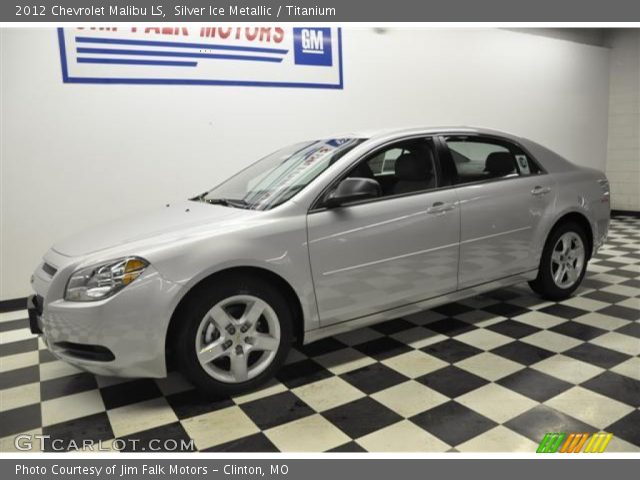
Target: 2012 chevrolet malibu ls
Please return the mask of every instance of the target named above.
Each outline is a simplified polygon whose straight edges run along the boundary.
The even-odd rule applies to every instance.
[[[532,141],[496,131],[468,128],[444,128],[391,131],[310,141],[289,146],[266,157],[207,192],[190,199],[78,234],[54,245],[32,277],[35,294],[28,299],[31,326],[55,356],[88,371],[104,375],[162,377],[167,374],[167,359],[171,357],[194,384],[207,393],[235,394],[252,389],[274,375],[294,341],[304,343],[524,281],[543,297],[556,300],[569,296],[581,283],[589,259],[606,238],[610,213],[608,181],[601,172],[577,166]]]

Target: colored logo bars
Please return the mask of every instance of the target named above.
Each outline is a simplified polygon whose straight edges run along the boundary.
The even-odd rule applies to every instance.
[[[579,453],[582,449],[582,453],[603,453],[614,434],[603,432],[598,433],[547,433],[540,443],[536,453]]]

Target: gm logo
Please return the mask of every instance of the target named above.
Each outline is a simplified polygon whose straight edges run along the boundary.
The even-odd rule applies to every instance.
[[[294,38],[294,64],[299,65],[328,66],[332,66],[332,49],[330,28],[304,27],[299,28],[293,28]]]

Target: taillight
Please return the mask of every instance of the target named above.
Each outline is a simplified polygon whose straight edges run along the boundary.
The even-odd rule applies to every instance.
[[[601,200],[602,203],[609,203],[610,201],[610,188],[608,180],[604,178],[597,181],[600,186],[602,191]]]

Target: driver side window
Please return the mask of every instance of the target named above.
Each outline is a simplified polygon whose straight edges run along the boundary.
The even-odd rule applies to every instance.
[[[431,139],[420,138],[397,142],[382,148],[363,160],[349,173],[348,177],[358,177],[374,179],[379,183],[383,197],[423,191],[435,188],[437,184],[435,164],[434,144]]]

